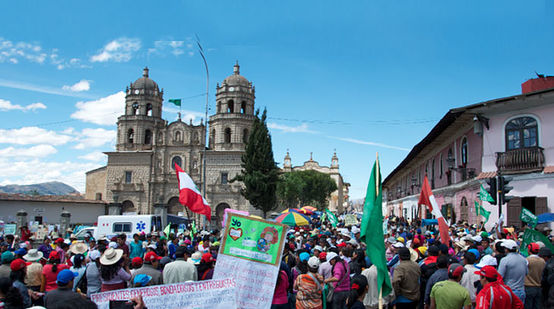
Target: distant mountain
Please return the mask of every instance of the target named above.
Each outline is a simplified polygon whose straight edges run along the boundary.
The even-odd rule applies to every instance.
[[[13,194],[16,193],[26,194],[45,195],[66,195],[79,192],[76,189],[66,184],[59,182],[53,181],[55,182],[49,182],[37,184],[25,185],[16,185],[18,184],[10,185],[0,186],[0,192],[9,193]]]

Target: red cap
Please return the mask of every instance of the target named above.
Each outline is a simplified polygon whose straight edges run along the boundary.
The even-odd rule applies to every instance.
[[[60,237],[61,238],[57,238],[55,241],[55,243],[62,244],[60,243],[64,243],[64,239]]]
[[[134,257],[131,262],[133,266],[138,266],[143,264],[143,261],[141,257]]]
[[[215,261],[215,260],[212,255],[211,253],[205,253],[202,255],[201,262],[207,263]]]
[[[321,252],[319,255],[319,259],[322,260],[326,260],[327,252]]]
[[[59,253],[56,251],[52,251],[51,253],[50,251],[49,258],[50,259],[60,259]]]
[[[346,243],[344,242],[337,244],[337,247],[346,247]]]
[[[31,264],[26,262],[22,259],[16,259],[11,262],[10,267],[12,271],[17,271],[22,269]]]
[[[147,253],[146,253],[144,257],[144,262],[149,262],[158,261],[162,259],[162,258],[155,253],[156,252],[151,251]]]
[[[540,246],[536,243],[530,243],[528,246],[528,250],[533,254],[537,254],[539,252],[540,248]]]
[[[486,278],[495,279],[499,276],[499,274],[496,269],[492,266],[487,265],[487,266],[482,267],[480,270],[475,272],[475,274],[476,274],[486,277]]]

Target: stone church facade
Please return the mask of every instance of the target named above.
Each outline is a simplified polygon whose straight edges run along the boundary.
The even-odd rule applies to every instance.
[[[133,212],[140,214],[164,213],[177,214],[186,211],[178,200],[178,186],[174,168],[175,163],[181,166],[192,178],[201,191],[204,184],[202,165],[206,155],[206,185],[207,199],[212,208],[212,215],[217,217],[215,223],[220,221],[226,208],[245,210],[255,214],[259,214],[240,193],[241,183],[229,183],[241,170],[241,158],[254,119],[255,89],[251,82],[240,74],[238,62],[234,67],[234,73],[217,86],[216,95],[216,114],[209,116],[209,145],[205,143],[205,125],[202,121],[199,125],[184,122],[180,119],[170,123],[162,118],[163,91],[149,76],[149,69],[145,68],[142,76],[126,88],[125,107],[124,114],[119,117],[117,123],[117,141],[115,151],[104,153],[108,156],[107,165],[86,173],[86,198],[109,201],[109,214],[119,214]]]

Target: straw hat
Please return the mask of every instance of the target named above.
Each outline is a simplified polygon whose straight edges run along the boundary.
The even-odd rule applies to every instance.
[[[414,249],[410,248],[409,247],[410,255],[410,260],[414,262],[416,262],[419,256],[417,252]]]
[[[38,249],[31,249],[27,254],[23,256],[23,259],[27,261],[36,261],[42,258],[43,257],[43,253],[42,252],[37,250]]]
[[[88,246],[85,244],[81,242],[76,242],[71,245],[69,251],[74,254],[83,254],[88,251]]]
[[[101,257],[99,262],[103,265],[112,265],[116,263],[120,260],[123,255],[123,250],[121,249],[108,248]]]

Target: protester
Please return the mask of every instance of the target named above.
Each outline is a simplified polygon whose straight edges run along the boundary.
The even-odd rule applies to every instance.
[[[101,288],[101,292],[126,288],[126,282],[132,278],[128,266],[123,257],[123,250],[120,249],[108,248],[100,258],[100,275],[102,283]]]
[[[322,275],[318,274],[318,268],[320,264],[319,258],[313,255],[308,261],[308,271],[306,274],[302,274],[297,277],[294,283],[294,289],[298,291],[296,297],[296,309],[318,309],[323,307],[322,300],[323,282],[324,280]]]
[[[278,274],[273,296],[271,307],[271,309],[290,309],[289,299],[288,296],[289,280],[288,276],[286,272],[283,268],[284,263],[281,263],[280,269]]]
[[[480,280],[483,287],[476,297],[476,309],[506,309],[510,308],[515,309],[520,309],[524,308],[523,304],[519,297],[506,285],[502,281],[502,277],[493,266],[485,266],[475,274],[480,275]]]
[[[148,285],[156,285],[163,284],[163,278],[162,273],[159,269],[159,263],[162,258],[153,252],[148,252],[144,257],[144,262],[141,268],[137,269],[134,273],[131,278],[131,282],[133,282],[135,276],[142,274],[150,276],[152,280],[149,280]]]
[[[424,302],[426,306],[430,306],[431,302],[430,295],[433,287],[436,283],[447,280],[449,279],[448,266],[449,257],[444,255],[440,255],[437,259],[436,263],[438,268],[431,276],[427,282],[425,289],[425,297]]]
[[[377,279],[378,275],[377,268],[374,264],[368,268],[362,271],[362,275],[366,277],[369,287],[363,301],[364,304],[367,309],[375,309],[379,308],[379,295]],[[381,301],[385,306],[393,301],[395,298],[394,289],[390,294],[383,297]],[[392,278],[390,277],[390,273],[386,273],[389,278],[390,282],[392,282]]]
[[[214,269],[216,260],[213,257],[211,253],[204,253],[200,262],[197,269],[198,273],[198,279],[199,281],[204,280],[211,280],[213,276]]]
[[[29,291],[27,287],[24,282],[26,273],[26,269],[27,263],[22,259],[19,258],[12,261],[10,265],[11,270],[10,279],[12,281],[12,285],[19,291],[21,295],[23,300],[23,304],[26,308],[31,306],[31,299]]]
[[[41,292],[48,292],[53,290],[57,288],[56,282],[58,274],[63,270],[70,268],[65,264],[61,264],[60,260],[60,256],[58,251],[51,251],[48,262],[43,268],[43,273],[42,271],[43,278],[41,286]]]
[[[334,295],[332,301],[332,309],[340,309],[345,307],[346,297],[347,299],[350,289],[350,270],[347,262],[343,260],[340,256],[335,256],[329,261],[332,266],[332,276],[324,281],[327,283],[332,283],[334,291]]]
[[[448,280],[437,282],[432,288],[430,296],[431,301],[430,306],[431,309],[458,309],[460,308],[471,309],[471,300],[468,291],[459,284],[463,274],[466,270],[461,264],[453,263],[448,267]]]
[[[0,278],[9,278],[11,271],[10,265],[11,263],[14,259],[15,258],[12,252],[8,251],[4,251],[6,252],[3,252],[0,258],[1,259],[0,274]]]
[[[78,275],[77,274],[67,269],[63,269],[65,270],[60,271],[57,277],[56,281],[57,289],[53,290],[46,294],[45,305],[47,308],[51,308],[60,307],[66,303],[72,301],[77,298],[82,298],[82,296],[72,290],[74,282],[74,278]]]
[[[525,295],[525,309],[538,309],[542,307],[542,291],[541,284],[543,273],[546,263],[544,259],[538,256],[540,249],[540,245],[536,243],[532,243],[528,245],[528,251],[529,255],[526,259],[528,263],[528,272],[524,279]]]
[[[0,307],[8,309],[11,308],[24,308],[23,298],[19,290],[14,286],[9,278],[5,277],[0,277]]]
[[[190,253],[186,247],[181,246],[176,249],[176,260],[166,265],[163,271],[163,280],[164,284],[176,283],[180,282],[197,281],[198,279],[198,275],[197,270],[193,263],[188,262],[187,259],[191,260],[189,257]]]
[[[85,275],[87,282],[87,289],[86,294],[88,298],[93,294],[101,291],[101,286],[102,284],[100,272],[100,260],[101,254],[99,250],[93,250],[89,252],[88,259],[89,257],[90,261],[86,266]]]
[[[460,283],[462,286],[468,290],[472,304],[475,307],[475,302],[477,291],[477,286],[476,286],[480,279],[480,277],[474,273],[479,270],[474,265],[476,261],[476,255],[472,252],[466,252],[463,257],[463,262],[465,270],[462,276]],[[496,260],[490,256],[485,256],[488,257],[496,263]],[[483,258],[483,260],[489,260],[487,259]]]
[[[73,292],[77,290],[77,285],[82,277],[85,275],[86,268],[85,261],[85,256],[82,254],[77,254],[71,257],[71,261],[73,265],[69,268],[72,272],[77,273],[77,275],[74,280]]]
[[[393,276],[392,285],[396,295],[396,309],[416,309],[420,295],[420,286],[418,280],[414,279],[420,277],[421,271],[418,265],[414,262],[410,260],[411,255],[408,248],[402,247],[404,248],[399,248],[398,252],[400,261],[398,266],[395,269]]]
[[[351,309],[365,309],[364,305],[363,300],[365,296],[368,291],[368,282],[366,277],[361,275],[354,275],[352,281],[351,290],[346,301],[346,308]]]
[[[35,292],[40,292],[42,280],[43,265],[39,262],[43,257],[43,253],[36,249],[32,249],[22,258],[29,263],[31,264],[27,266],[26,270],[25,285],[31,290]],[[42,302],[32,302],[35,304],[39,304]]]
[[[505,284],[511,288],[514,294],[518,296],[523,303],[525,303],[524,279],[528,272],[527,262],[524,257],[517,253],[517,244],[513,239],[502,240],[501,246],[505,248],[508,252],[506,256],[502,258],[498,266],[498,272],[502,277]]]

